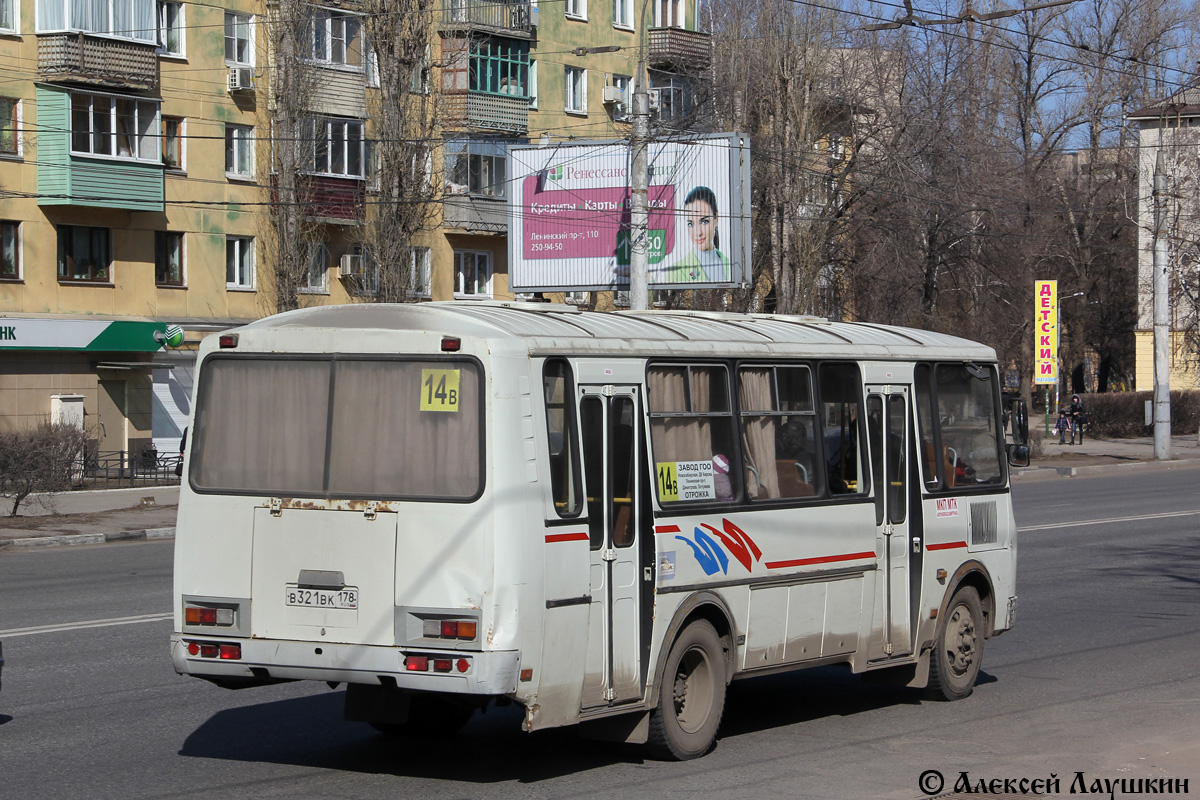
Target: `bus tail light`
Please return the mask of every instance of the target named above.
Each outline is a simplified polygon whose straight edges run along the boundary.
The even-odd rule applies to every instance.
[[[422,632],[423,637],[428,638],[454,639],[468,641],[476,640],[478,624],[475,619],[427,619],[423,621]]]
[[[204,606],[187,604],[184,609],[185,624],[191,626],[219,626],[228,627],[234,625],[234,609],[227,607]]]
[[[425,656],[406,656],[405,661],[405,667],[407,671],[419,671],[423,672],[428,671],[429,667],[428,663],[429,659]]]
[[[222,349],[236,348],[238,344],[238,334],[221,334],[219,337],[219,347]]]
[[[441,350],[444,352],[456,352],[460,350],[461,343],[459,338],[455,337],[443,337],[441,341]]]
[[[241,654],[240,643],[194,642],[196,641],[187,642],[187,651],[190,656],[198,656],[202,658],[212,658],[224,660],[241,660]]]

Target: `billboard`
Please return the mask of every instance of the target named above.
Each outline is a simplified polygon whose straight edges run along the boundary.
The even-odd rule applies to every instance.
[[[631,157],[629,140],[516,147],[509,148],[509,277],[512,291],[624,290],[628,289],[631,247],[630,189]],[[750,272],[749,208],[750,204],[749,137],[736,134],[716,134],[692,139],[649,143],[649,282],[652,288],[691,287],[728,287],[742,284]]]
[[[1056,385],[1058,381],[1058,331],[1057,308],[1057,280],[1037,280],[1035,284],[1035,356],[1034,385],[1043,384]]]

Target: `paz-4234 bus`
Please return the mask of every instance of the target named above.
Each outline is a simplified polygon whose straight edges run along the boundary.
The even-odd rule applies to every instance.
[[[1016,531],[1010,499],[1010,464],[1028,464],[1024,407],[1004,410],[994,350],[963,339],[918,330],[799,317],[659,311],[600,314],[555,304],[457,302],[326,307],[288,312],[209,338],[201,348],[176,536],[172,657],[176,671],[231,688],[300,680],[345,684],[345,717],[390,732],[454,731],[490,701],[519,703],[527,731],[579,723],[586,734],[648,744],[658,756],[683,759],[704,755],[716,738],[730,680],[839,662],[956,700],[972,693],[987,639],[1012,627],[1015,610]]]

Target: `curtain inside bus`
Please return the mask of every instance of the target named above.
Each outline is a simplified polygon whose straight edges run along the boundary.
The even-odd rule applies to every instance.
[[[439,499],[468,499],[478,494],[482,481],[479,369],[471,362],[344,359],[210,358],[201,371],[190,473],[192,485],[199,491],[293,496],[404,497]]]

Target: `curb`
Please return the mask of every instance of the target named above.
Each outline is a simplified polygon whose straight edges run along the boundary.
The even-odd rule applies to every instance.
[[[1188,468],[1200,466],[1200,459],[1192,458],[1183,458],[1164,461],[1134,461],[1126,463],[1094,465],[1073,467],[1041,466],[1012,469],[1011,474],[1013,482],[1030,482],[1065,477],[1084,477],[1120,474],[1132,470],[1140,472]]]
[[[0,541],[0,549],[69,545],[101,544],[115,542],[173,539],[175,535],[175,527],[138,530],[125,531],[103,534],[90,534],[56,535],[13,539]]]

